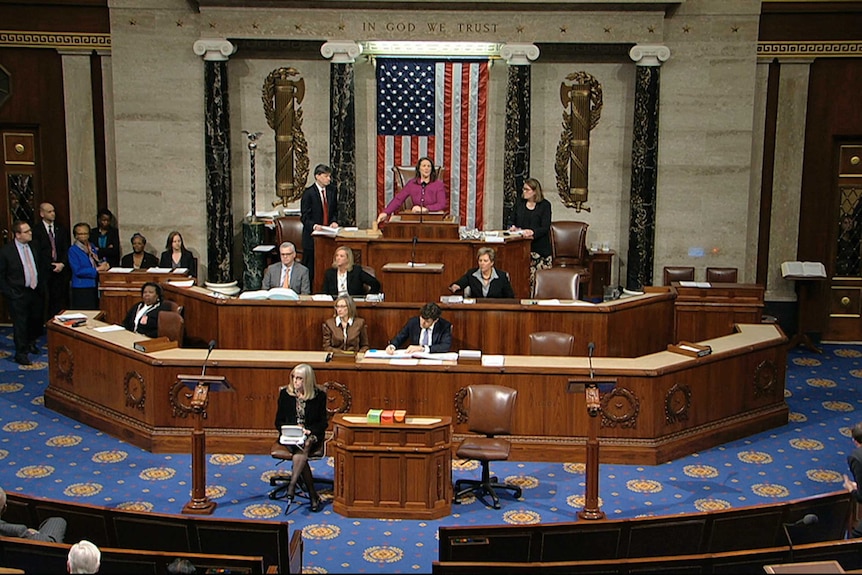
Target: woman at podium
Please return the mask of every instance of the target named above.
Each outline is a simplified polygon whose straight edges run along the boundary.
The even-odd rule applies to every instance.
[[[379,214],[377,222],[382,222],[395,212],[399,210],[409,197],[412,201],[411,212],[416,213],[426,213],[434,211],[446,211],[448,204],[445,187],[442,181],[437,179],[437,171],[429,157],[422,157],[418,162],[415,170],[416,176],[407,182],[404,186],[387,205],[383,213]]]
[[[307,364],[299,364],[291,371],[289,384],[280,388],[275,426],[280,433],[283,425],[297,425],[303,428],[305,440],[301,445],[287,445],[292,453],[292,473],[287,492],[288,509],[294,500],[297,480],[301,477],[310,499],[310,508],[312,512],[319,512],[321,503],[320,498],[316,491],[311,469],[307,463],[309,456],[325,438],[326,427],[328,423],[326,405],[326,393],[316,385],[316,378],[312,367]]]
[[[364,270],[359,266],[354,265],[353,250],[345,246],[340,246],[335,251],[331,268],[327,269],[324,275],[323,293],[336,297],[343,294],[354,296],[364,296],[368,293],[380,293],[381,287],[380,283],[375,277]]]
[[[552,249],[550,239],[550,229],[552,217],[551,205],[549,201],[544,199],[541,184],[537,179],[529,178],[524,183],[522,191],[522,201],[516,203],[509,219],[508,226],[509,231],[520,231],[525,238],[531,239],[531,253],[530,270],[531,292],[535,282],[535,274],[538,269],[552,268]]]
[[[330,352],[366,352],[369,348],[366,323],[363,318],[357,317],[357,310],[353,299],[348,295],[341,295],[334,301],[335,315],[323,322],[323,350]]]
[[[504,298],[511,299],[515,298],[514,292],[509,280],[509,274],[502,270],[498,270],[494,267],[495,251],[489,247],[483,247],[478,250],[478,267],[471,269],[463,276],[449,286],[450,291],[454,294],[464,289],[464,297],[479,298]]]

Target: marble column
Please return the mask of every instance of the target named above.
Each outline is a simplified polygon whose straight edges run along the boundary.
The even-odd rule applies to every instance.
[[[204,58],[205,134],[206,196],[208,281],[220,283],[232,281],[233,221],[231,199],[230,142],[227,60],[237,49],[234,45],[223,39],[197,40],[194,45],[194,53]]]
[[[361,45],[354,42],[326,42],[321,47],[321,54],[326,58],[331,59],[330,74],[330,165],[334,182],[337,189],[339,209],[338,223],[343,226],[356,226],[356,128],[354,66],[355,59],[362,51]]]
[[[530,62],[539,57],[539,48],[533,44],[519,44],[509,43],[501,46],[500,55],[509,64],[506,100],[503,188],[503,217],[500,228],[505,227],[530,171],[531,76]]]
[[[661,45],[635,45],[628,54],[636,64],[636,76],[634,110],[631,178],[628,261],[625,288],[638,292],[645,285],[652,285],[654,260],[658,158],[660,65],[670,57],[670,49]]]

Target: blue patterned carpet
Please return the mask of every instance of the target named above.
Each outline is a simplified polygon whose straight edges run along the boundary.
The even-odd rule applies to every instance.
[[[600,505],[610,518],[684,513],[745,506],[827,493],[840,489],[848,452],[853,448],[848,429],[859,419],[860,399],[857,388],[862,380],[862,346],[825,345],[823,356],[793,349],[788,357],[786,398],[792,414],[788,425],[659,466],[601,465]],[[0,328],[0,484],[8,491],[91,504],[177,514],[190,497],[190,456],[148,453],[46,409],[42,401],[48,378],[46,344],[32,367],[21,367],[11,361],[11,330]],[[437,554],[437,528],[442,525],[476,525],[574,521],[584,499],[584,467],[581,462],[563,463],[506,462],[493,464],[495,474],[523,485],[523,499],[515,501],[504,496],[498,512],[477,501],[454,507],[452,516],[433,522],[397,520],[347,519],[333,512],[328,504],[319,514],[310,513],[305,505],[296,507],[287,518],[296,529],[303,529],[306,542],[304,561],[306,573],[428,573]],[[283,520],[284,504],[267,499],[269,475],[281,470],[268,455],[209,454],[207,494],[218,503],[215,517]],[[454,478],[479,476],[475,463],[455,463]],[[314,462],[315,475],[332,477],[331,462]]]

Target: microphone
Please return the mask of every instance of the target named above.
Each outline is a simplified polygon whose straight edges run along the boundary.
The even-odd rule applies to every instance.
[[[410,264],[411,268],[416,266],[415,256],[416,252],[416,248],[418,241],[418,236],[414,235],[412,241],[411,261]],[[420,217],[421,219],[421,215],[420,213]]]
[[[594,372],[592,362],[592,357],[595,347],[595,342],[588,342],[588,354],[589,370],[590,380],[594,379]]]
[[[427,183],[423,181],[419,184],[421,185],[420,208],[420,224],[424,223],[425,199],[425,192]]]
[[[787,523],[783,523],[782,525],[789,547],[789,557],[788,562],[793,562],[793,554],[794,552],[793,543],[788,527],[803,526],[808,526],[816,524],[819,522],[818,516],[814,514],[806,514],[805,516],[795,522]]]
[[[209,342],[208,349],[206,356],[203,363],[201,376],[204,376],[206,370],[208,358],[217,344],[215,338]]]

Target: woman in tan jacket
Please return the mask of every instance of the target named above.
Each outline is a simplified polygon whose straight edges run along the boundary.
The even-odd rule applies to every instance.
[[[365,322],[362,318],[357,317],[356,305],[351,297],[347,295],[341,295],[334,301],[335,313],[334,317],[327,319],[323,324],[323,351],[364,352],[369,349],[367,330]]]

